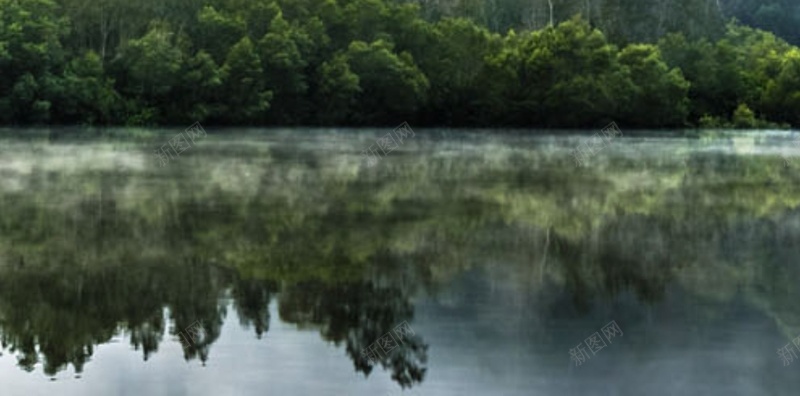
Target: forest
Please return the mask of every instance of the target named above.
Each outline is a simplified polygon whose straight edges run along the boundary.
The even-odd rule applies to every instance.
[[[800,28],[800,3],[789,0],[318,0],[94,0],[0,0],[0,125],[188,125],[196,121],[212,125],[303,126],[393,126],[405,121],[417,126],[578,128],[593,127],[612,121],[631,128],[712,127],[765,128],[800,126]]]

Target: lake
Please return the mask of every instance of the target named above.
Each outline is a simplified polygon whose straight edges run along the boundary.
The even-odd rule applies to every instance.
[[[799,133],[772,131],[626,131],[614,138],[576,164],[571,151],[590,139],[595,131],[417,130],[371,164],[360,155],[390,129],[212,129],[163,165],[153,153],[181,131],[164,129],[0,129],[0,382],[5,395],[453,395],[791,395],[799,388],[800,305],[800,154],[790,141]]]

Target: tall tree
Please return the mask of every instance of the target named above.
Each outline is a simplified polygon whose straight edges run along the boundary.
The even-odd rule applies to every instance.
[[[228,54],[222,70],[227,106],[223,119],[227,122],[239,124],[248,124],[263,120],[273,93],[265,88],[261,61],[252,42],[248,37],[244,37],[238,43],[233,46]]]

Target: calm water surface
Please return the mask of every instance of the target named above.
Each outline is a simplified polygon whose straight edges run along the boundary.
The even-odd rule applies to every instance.
[[[595,131],[529,136],[529,132],[421,130],[370,168],[359,154],[389,130],[207,130],[210,134],[162,168],[151,153],[180,130],[76,130],[0,130],[0,395],[402,395],[795,395],[800,387],[800,360],[785,362],[777,352],[800,335],[800,159],[788,132],[624,133],[578,168],[569,152]],[[406,324],[399,343],[370,362],[362,352]],[[569,353],[580,344],[589,358],[576,362]],[[603,328],[613,320],[620,332],[604,337]],[[595,332],[606,346],[587,347]],[[797,159],[788,167],[780,155]]]

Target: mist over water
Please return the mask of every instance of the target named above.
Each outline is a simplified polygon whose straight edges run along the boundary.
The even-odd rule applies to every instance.
[[[13,394],[103,395],[110,394],[189,395],[332,395],[642,395],[793,395],[800,384],[797,361],[786,366],[776,351],[800,335],[798,243],[800,239],[800,162],[788,164],[780,157],[797,158],[792,132],[626,131],[577,167],[571,152],[597,131],[568,131],[535,135],[513,131],[419,130],[399,148],[367,167],[360,153],[388,131],[375,129],[208,129],[209,135],[162,168],[152,153],[177,132],[165,130],[107,131],[101,139],[65,132],[54,139],[53,131],[3,130],[0,150],[0,383]],[[614,320],[622,332],[578,366],[570,358],[570,351]],[[405,321],[415,333],[375,363],[365,359],[361,352]],[[187,346],[181,344],[182,334],[197,322],[203,335]]]

